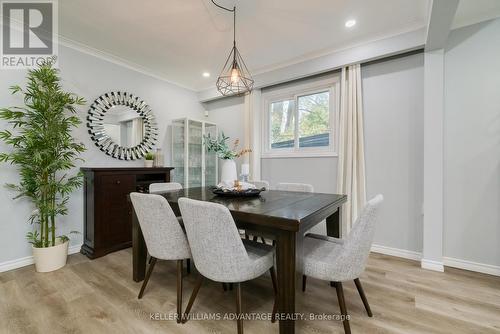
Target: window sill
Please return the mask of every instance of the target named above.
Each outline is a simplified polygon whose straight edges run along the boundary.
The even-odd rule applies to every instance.
[[[338,154],[335,152],[327,151],[303,152],[297,151],[295,152],[273,152],[263,153],[261,156],[262,159],[283,158],[304,158],[325,157],[338,157]]]

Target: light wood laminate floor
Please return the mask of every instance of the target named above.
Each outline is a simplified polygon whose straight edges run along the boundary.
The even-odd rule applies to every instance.
[[[79,254],[70,256],[68,264],[64,269],[52,273],[36,274],[32,266],[0,274],[0,333],[52,333],[104,333],[236,333],[236,323],[232,321],[200,320],[181,325],[165,320],[150,320],[150,314],[160,313],[162,317],[176,312],[176,296],[175,263],[158,262],[142,300],[136,299],[141,284],[133,282],[131,276],[132,255],[129,248],[92,261]],[[361,278],[374,315],[373,319],[367,316],[353,282],[344,284],[347,307],[351,317],[351,329],[356,333],[500,333],[500,278],[456,269],[447,268],[445,274],[422,270],[417,262],[372,253],[365,273]],[[297,292],[297,312],[320,314],[339,314],[335,290],[327,283],[309,278],[307,293]],[[193,312],[201,317],[206,313],[216,312],[220,314],[234,312],[235,299],[234,291],[223,292],[221,285],[206,280],[193,307]],[[243,311],[250,313],[271,312],[273,303],[271,279],[268,275],[242,285]],[[342,323],[335,321],[298,321],[296,333],[343,333]],[[278,333],[278,326],[270,321],[244,321],[245,334]],[[195,271],[184,280],[184,309],[191,292],[196,276]]]

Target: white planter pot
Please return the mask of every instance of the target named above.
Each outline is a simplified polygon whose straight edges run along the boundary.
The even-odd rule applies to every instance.
[[[44,248],[38,248],[32,247],[33,255],[35,266],[37,272],[47,272],[54,271],[63,267],[66,265],[68,250],[69,241],[62,243],[58,238],[55,246]]]
[[[221,181],[234,181],[238,179],[237,176],[237,171],[236,164],[234,160],[223,160],[221,168]]]
[[[144,160],[144,163],[145,167],[153,167],[153,164],[154,160]]]

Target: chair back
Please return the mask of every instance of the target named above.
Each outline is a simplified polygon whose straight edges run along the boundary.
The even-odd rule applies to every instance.
[[[172,182],[167,182],[165,183],[153,183],[149,185],[149,192],[150,194],[157,193],[180,190],[184,188],[182,186],[180,183]]]
[[[152,194],[146,194],[133,192],[130,195],[144,238],[149,254],[156,258],[166,260],[177,260],[190,258],[190,250],[186,236],[167,200],[163,196]]]
[[[314,190],[313,186],[311,184],[297,183],[278,183],[276,187],[276,190],[285,191],[306,192],[313,192]]]
[[[378,215],[379,209],[383,201],[383,196],[379,194],[372,199],[366,204],[353,226],[343,245],[343,251],[339,260],[339,268],[344,268],[350,272],[346,275],[353,279],[358,277],[364,271],[371,248],[374,236],[376,220]]]
[[[259,189],[264,188],[266,188],[266,190],[269,190],[270,185],[268,181],[260,180],[254,180],[252,181],[248,181],[248,183],[255,185],[255,187]]]
[[[212,280],[220,282],[230,282],[240,276],[240,272],[249,262],[249,258],[240,236],[237,228],[228,208],[220,204],[194,200],[186,198],[179,198],[179,204],[194,262],[197,269],[202,275]]]

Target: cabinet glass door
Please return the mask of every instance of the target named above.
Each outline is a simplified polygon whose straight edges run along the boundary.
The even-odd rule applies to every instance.
[[[203,170],[202,151],[202,122],[188,120],[188,166],[189,170],[187,187],[202,187],[202,174]]]
[[[174,167],[173,176],[173,182],[181,183],[184,187],[185,179],[185,170],[184,166],[185,154],[185,121],[180,120],[172,122],[172,141],[173,145],[172,156],[172,167]]]
[[[205,186],[212,186],[217,185],[218,176],[217,173],[217,157],[215,152],[208,152],[205,146],[204,148],[205,152]],[[211,134],[212,139],[217,137],[217,127],[213,124],[205,123],[205,135]]]

